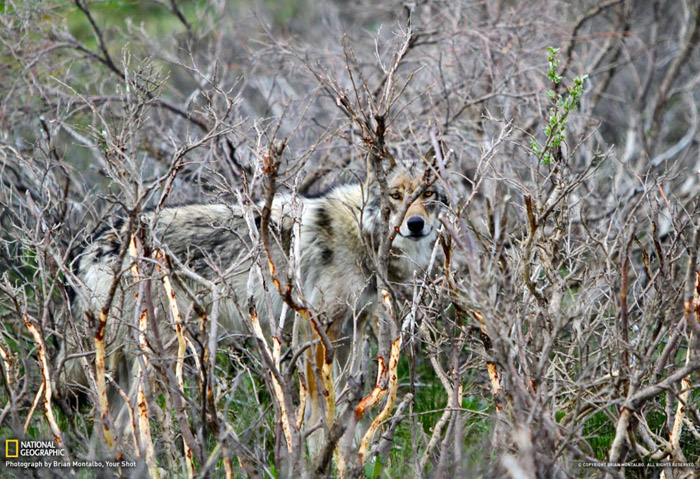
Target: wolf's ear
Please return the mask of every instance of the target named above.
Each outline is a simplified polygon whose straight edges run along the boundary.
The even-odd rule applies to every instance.
[[[423,158],[426,163],[433,164],[436,162],[437,158],[436,151],[432,144],[429,149],[423,154]],[[438,140],[438,144],[440,151],[440,157],[445,161],[448,150],[443,140]]]
[[[395,168],[397,164],[395,159],[393,155],[387,150],[385,150],[385,154],[383,159],[380,164],[384,169],[385,174],[387,175]],[[373,167],[371,163],[372,159],[368,158],[366,166],[367,168],[367,177],[368,183],[373,183],[376,179]]]
[[[385,171],[388,173],[393,170],[396,166],[396,161],[394,157],[391,152],[387,150],[386,153],[386,160],[387,162]]]

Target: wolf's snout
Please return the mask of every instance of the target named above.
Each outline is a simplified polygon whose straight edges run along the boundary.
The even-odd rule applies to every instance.
[[[407,226],[409,230],[412,234],[417,234],[421,233],[424,227],[425,223],[424,218],[417,216],[412,216],[407,221]]]

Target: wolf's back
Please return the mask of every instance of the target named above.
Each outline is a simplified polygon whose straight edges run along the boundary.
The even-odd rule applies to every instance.
[[[139,278],[152,278],[150,285],[151,299],[159,316],[168,311],[167,304],[160,302],[159,281],[163,274],[173,274],[166,269],[161,273],[155,268],[154,250],[159,249],[197,275],[212,282],[223,279],[237,291],[242,291],[240,300],[245,301],[246,283],[251,265],[253,247],[243,217],[236,209],[223,205],[190,205],[163,209],[160,213],[152,238],[148,244],[153,246],[145,261],[137,261],[127,249],[130,238],[128,224],[120,219],[98,232],[87,241],[76,261],[75,273],[78,279],[77,307],[74,323],[67,336],[67,354],[89,353],[94,350],[94,324],[101,311],[109,311],[105,336],[109,369],[117,369],[122,358],[137,355],[135,335],[137,296],[140,284],[130,268],[135,262],[139,264]],[[236,308],[224,299],[222,303],[220,319],[226,330],[242,331],[243,327]],[[176,284],[186,284],[206,308],[212,297],[202,294],[203,287],[179,274],[182,269],[175,267],[177,279]],[[86,384],[86,377],[80,361],[73,360],[66,363],[66,374],[69,381]],[[179,287],[176,294],[183,316],[189,312],[193,300]],[[173,329],[166,317],[159,317],[156,322],[161,330]],[[150,224],[154,215],[144,212],[142,219],[145,224]]]

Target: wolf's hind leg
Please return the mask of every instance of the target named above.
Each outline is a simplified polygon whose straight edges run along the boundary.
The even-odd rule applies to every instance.
[[[319,344],[313,344],[306,353],[305,365],[306,385],[306,392],[307,396],[305,417],[304,421],[307,429],[316,427],[324,418],[325,400],[323,396],[323,387],[321,377],[321,370],[323,363],[323,347]],[[313,432],[308,437],[308,444],[311,457],[316,457],[321,450],[323,446],[325,438],[325,426],[321,423],[319,428]],[[320,403],[324,400],[324,404]]]

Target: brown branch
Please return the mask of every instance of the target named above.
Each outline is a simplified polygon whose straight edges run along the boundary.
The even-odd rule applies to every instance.
[[[673,84],[678,77],[678,72],[687,61],[694,48],[700,43],[700,9],[696,12],[694,22],[689,22],[688,26],[690,31],[686,40],[682,42],[678,54],[674,59],[665,74],[658,88],[656,103],[654,107],[652,132],[655,138],[658,137],[661,121],[663,117],[664,108],[667,101],[669,92]]]
[[[579,31],[586,21],[596,16],[605,10],[621,3],[622,3],[622,0],[607,0],[592,8],[580,16],[574,23],[569,37],[569,41],[566,48],[564,56],[564,60],[560,75],[563,78],[566,74],[571,63],[573,51]]]
[[[65,443],[64,439],[53,412],[52,400],[53,392],[51,382],[51,372],[48,364],[46,346],[44,339],[38,328],[33,323],[30,319],[28,314],[24,313],[24,322],[38,348],[37,352],[42,380],[42,384],[44,392],[43,401],[44,411],[48,424],[57,446],[62,447]]]
[[[117,66],[109,52],[102,32],[98,26],[92,14],[82,0],[73,0],[78,8],[87,18],[96,39],[102,55],[97,54],[74,39],[70,40],[73,47],[83,52],[104,64],[107,68],[115,73],[121,80],[126,81],[126,74]],[[143,86],[139,84],[134,84],[135,88],[146,95],[147,98],[155,103],[159,106],[179,116],[192,123],[204,131],[210,130],[209,125],[204,121],[195,117],[189,112],[161,98],[157,97]]]

